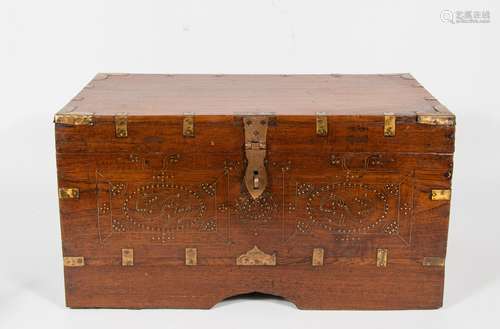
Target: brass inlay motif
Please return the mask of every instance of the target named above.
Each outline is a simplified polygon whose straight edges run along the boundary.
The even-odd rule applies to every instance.
[[[446,114],[444,115],[427,115],[421,114],[423,115],[417,115],[417,122],[421,124],[433,125],[437,125],[454,126],[455,124],[455,116]]]
[[[77,188],[59,188],[58,192],[59,198],[60,199],[79,199],[79,189]]]
[[[323,266],[324,258],[324,249],[322,248],[314,248],[313,251],[312,262],[312,266]]]
[[[197,248],[186,248],[185,251],[185,265],[192,266],[198,265],[197,264]]]
[[[122,266],[133,266],[134,264],[134,250],[132,249],[123,249],[121,250],[122,256]]]
[[[85,265],[85,262],[84,257],[78,256],[80,257],[63,257],[63,263],[65,267],[80,267]]]
[[[93,125],[93,114],[91,113],[59,113],[61,114],[56,114],[54,118],[54,122],[57,124],[73,125],[77,126],[78,125]]]
[[[127,137],[128,135],[127,122],[128,121],[126,113],[120,113],[116,115],[115,116],[115,127],[116,137],[121,138]]]
[[[316,134],[319,136],[327,136],[328,134],[328,118],[325,112],[318,112],[316,115]]]
[[[186,137],[194,137],[195,133],[194,132],[194,116],[191,114],[187,115],[185,115],[183,119],[183,136]]]
[[[433,189],[431,192],[431,199],[435,201],[449,201],[451,198],[451,190],[447,189],[439,190],[441,189]]]
[[[241,255],[236,259],[236,264],[244,266],[276,266],[276,255],[274,254],[270,255],[263,252],[256,245],[252,249]]]
[[[377,258],[376,263],[377,267],[387,267],[388,253],[388,249],[377,249]]]
[[[392,113],[386,113],[384,117],[384,136],[389,137],[391,137],[395,136],[396,130],[396,116]]]
[[[437,266],[441,267],[444,266],[445,262],[445,259],[441,257],[424,257],[422,263],[423,266]]]
[[[243,117],[245,136],[245,154],[248,162],[244,178],[245,185],[249,193],[254,200],[260,197],[266,188],[268,180],[264,161],[266,157],[266,144],[268,121],[268,117],[266,116],[254,115],[256,116],[247,116]]]

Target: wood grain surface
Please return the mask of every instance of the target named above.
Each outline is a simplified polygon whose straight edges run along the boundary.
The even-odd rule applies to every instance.
[[[187,112],[194,112],[198,115],[230,115],[247,112],[270,112],[280,115],[313,115],[317,112],[325,112],[338,115],[342,114],[381,115],[387,112],[392,112],[402,115],[412,115],[417,112],[426,113],[435,113],[433,106],[435,99],[409,74],[363,75],[202,75],[120,74],[99,73],[61,112],[75,111],[82,112],[91,112],[97,115],[114,115],[119,112],[126,112],[131,115],[182,115]]]
[[[64,109],[96,113],[94,124],[81,126],[57,124],[55,128],[59,188],[79,188],[79,197],[60,199],[60,215],[64,257],[84,257],[84,266],[65,266],[66,301],[69,307],[150,308],[209,308],[224,299],[238,294],[258,292],[282,296],[302,309],[428,309],[442,306],[445,266],[424,266],[426,257],[445,258],[450,206],[449,200],[431,201],[432,189],[451,189],[455,126],[417,124],[416,113],[430,111],[439,103],[407,75],[367,76],[226,76],[100,75]],[[269,183],[263,195],[255,200],[250,197],[243,182],[245,169],[244,126],[237,111],[273,111],[267,133],[266,167]],[[128,133],[126,138],[116,138],[113,116],[118,112],[128,112]],[[265,265],[237,265],[237,257],[247,257],[255,246],[262,252]],[[194,112],[195,137],[183,137],[181,113]],[[395,137],[385,137],[383,112],[397,112]],[[317,136],[315,111],[328,112],[328,136]],[[323,248],[323,264],[312,266],[313,252]],[[387,249],[387,264],[377,267],[378,249]],[[123,250],[133,249],[133,263],[122,262]]]

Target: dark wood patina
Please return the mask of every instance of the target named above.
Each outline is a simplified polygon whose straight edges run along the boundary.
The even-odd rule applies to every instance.
[[[55,118],[58,179],[67,305],[71,307],[154,308],[209,308],[229,296],[252,292],[280,295],[304,309],[431,309],[442,305],[453,162],[455,118],[410,75],[156,75],[98,74]]]

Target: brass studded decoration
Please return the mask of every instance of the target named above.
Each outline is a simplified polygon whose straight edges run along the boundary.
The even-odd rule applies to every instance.
[[[194,116],[191,114],[187,115],[185,115],[183,119],[183,136],[186,137],[194,137],[195,133],[194,132]]]
[[[197,265],[197,249],[195,248],[186,248],[185,251],[185,265],[189,266],[193,266]]]
[[[451,190],[447,189],[440,190],[438,189],[433,189],[431,192],[431,200],[436,201],[449,201],[451,198]]]
[[[387,267],[388,253],[388,249],[377,249],[377,258],[376,263],[377,267]]]
[[[316,134],[319,136],[327,136],[328,134],[328,118],[325,112],[318,112],[316,115]]]
[[[91,113],[59,113],[61,114],[56,114],[54,118],[54,123],[58,124],[71,125],[77,126],[80,125],[93,125],[93,114]]]
[[[424,257],[422,263],[423,266],[436,266],[440,267],[444,266],[445,262],[445,259],[440,257]]]
[[[59,188],[59,194],[58,192],[59,198],[60,199],[78,199],[79,197],[79,189],[77,188]]]
[[[65,267],[80,267],[85,265],[85,262],[84,257],[78,256],[80,257],[65,257],[63,258],[63,262]]]
[[[134,250],[132,249],[123,249],[121,250],[122,254],[122,266],[133,266],[134,264]]]
[[[386,113],[384,117],[384,136],[387,137],[391,137],[395,136],[396,132],[396,116],[392,113]]]
[[[322,248],[314,248],[313,251],[312,262],[312,266],[323,266],[324,258],[324,249]]]
[[[115,115],[115,127],[116,137],[120,138],[124,138],[128,136],[127,122],[128,122],[127,116],[126,113],[118,113],[120,114]]]

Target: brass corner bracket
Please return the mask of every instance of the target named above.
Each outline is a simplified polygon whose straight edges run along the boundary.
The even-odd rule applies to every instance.
[[[84,125],[93,125],[94,123],[94,118],[93,113],[59,113],[54,116],[54,123],[59,124],[75,126]]]
[[[454,126],[455,124],[455,117],[454,115],[446,114],[418,114],[417,117],[417,123],[422,124],[431,125],[450,126]]]

